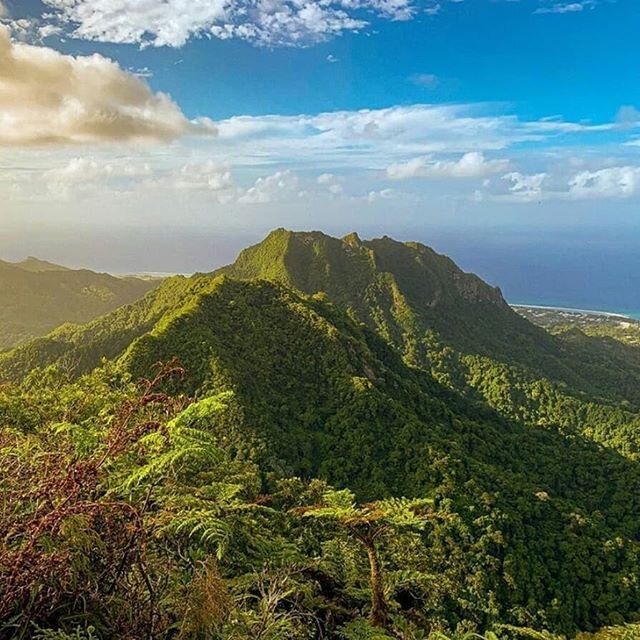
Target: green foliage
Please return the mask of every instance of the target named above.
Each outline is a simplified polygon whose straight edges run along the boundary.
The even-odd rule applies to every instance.
[[[80,470],[96,470],[72,495],[74,508],[48,536],[37,536],[37,552],[57,569],[23,576],[36,608],[12,609],[15,628],[35,623],[69,635],[93,625],[99,638],[328,638],[472,638],[573,637],[578,631],[622,624],[640,613],[640,484],[638,425],[640,366],[634,349],[577,335],[552,336],[515,315],[493,289],[422,245],[299,234],[279,230],[219,275],[169,279],[140,301],[81,327],[68,326],[0,358],[0,432],[0,542],[7,574],[41,512],[59,513]],[[187,373],[134,384],[176,356]],[[126,443],[113,452],[113,434],[118,425]],[[378,606],[380,617],[365,620]]]
[[[324,494],[320,504],[303,510],[303,516],[308,517],[324,518],[335,521],[352,530],[368,529],[376,529],[381,531],[392,530],[396,528],[422,528],[425,523],[424,509],[434,501],[427,499],[416,499],[412,500],[394,497],[357,507],[354,495],[349,489],[339,491],[333,490]]]
[[[378,627],[374,627],[364,620],[357,620],[347,624],[340,629],[340,637],[344,640],[394,640],[394,636],[390,635]]]
[[[83,323],[110,312],[125,304],[130,303],[140,298],[157,283],[135,278],[120,278],[84,270],[74,271],[31,258],[23,262],[12,264],[0,261],[0,296],[3,302],[0,312],[0,351],[46,334],[65,322]]]

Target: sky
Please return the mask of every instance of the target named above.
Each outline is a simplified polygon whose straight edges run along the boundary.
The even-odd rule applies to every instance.
[[[517,272],[521,285],[506,285],[515,297],[527,294],[521,286],[544,260],[562,267],[562,256],[634,254],[640,235],[640,51],[640,13],[630,0],[123,0],[0,0],[0,258],[17,259],[29,254],[105,270],[202,271],[231,259],[238,249],[276,227],[323,230],[336,234],[357,230],[365,237],[382,234],[427,242],[495,282],[510,282]]]

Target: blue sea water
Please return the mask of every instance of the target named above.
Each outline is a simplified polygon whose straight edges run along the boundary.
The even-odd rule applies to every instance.
[[[463,269],[476,273],[492,284],[500,287],[506,299],[512,303],[604,311],[640,318],[640,232],[633,229],[617,231],[607,229],[591,230],[557,230],[546,232],[506,232],[495,229],[453,232],[449,231],[424,234],[420,240],[453,258]]]

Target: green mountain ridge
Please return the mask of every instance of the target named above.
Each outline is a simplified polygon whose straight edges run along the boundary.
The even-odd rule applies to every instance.
[[[38,273],[53,271],[71,271],[70,268],[37,258],[33,256],[29,256],[21,261],[9,264],[27,271]]]
[[[474,275],[462,272],[451,260],[418,243],[401,243],[388,238],[362,242],[355,233],[337,240],[319,232],[299,233],[279,229],[271,233],[263,242],[242,252],[235,263],[216,272],[240,278],[263,278],[280,282],[306,295],[322,291],[355,318],[371,327],[402,353],[408,363],[428,369],[438,380],[472,397],[484,400],[507,417],[533,424],[559,424],[569,430],[587,432],[610,445],[617,437],[606,425],[623,425],[628,432],[637,432],[637,412],[640,405],[640,352],[616,341],[588,337],[577,330],[557,337],[526,321],[507,305],[498,289],[491,287]],[[630,449],[640,452],[637,441]],[[623,447],[630,451],[628,438]]]
[[[361,501],[395,496],[432,497],[442,519],[416,544],[429,587],[430,616],[453,628],[463,621],[481,630],[500,622],[567,633],[621,623],[640,611],[640,468],[636,462],[635,351],[619,342],[590,338],[576,331],[564,337],[552,336],[514,313],[496,290],[423,245],[383,239],[362,242],[354,233],[340,240],[318,233],[275,231],[262,243],[244,251],[235,264],[211,274],[170,278],[140,300],[82,326],[63,326],[49,335],[0,356],[0,379],[19,381],[35,367],[51,366],[74,378],[103,365],[136,378],[148,377],[155,364],[178,358],[187,371],[185,379],[166,383],[162,391],[193,397],[196,409],[220,391],[233,393],[226,413],[208,425],[220,442],[236,442],[239,457],[258,465],[262,493],[271,494],[288,478],[319,479],[354,490]]]
[[[242,251],[235,263],[208,275],[171,278],[141,301],[82,327],[62,327],[51,335],[0,357],[0,376],[17,380],[33,367],[61,361],[81,374],[98,365],[102,357],[116,358],[132,340],[146,333],[166,314],[180,308],[219,274],[246,280],[262,279],[279,283],[305,296],[321,292],[358,322],[364,323],[400,352],[408,364],[427,370],[441,383],[477,401],[487,403],[505,417],[532,425],[560,426],[569,433],[582,433],[633,456],[640,454],[640,350],[611,339],[586,336],[577,330],[555,337],[524,319],[509,307],[498,290],[474,275],[462,272],[452,260],[419,243],[401,243],[387,237],[363,242],[355,233],[338,240],[319,232],[292,232],[279,228],[257,245]]]
[[[19,263],[0,262],[0,297],[2,304],[0,311],[0,350],[10,348],[46,334],[64,322],[84,323],[140,298],[155,284],[132,278],[123,279],[86,270],[73,270],[31,257]]]

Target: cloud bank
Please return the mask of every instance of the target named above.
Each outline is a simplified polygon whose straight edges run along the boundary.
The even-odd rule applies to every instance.
[[[367,27],[372,18],[391,20],[408,20],[420,11],[435,12],[439,6],[436,0],[188,0],[167,0],[160,2],[153,0],[43,0],[46,5],[57,12],[57,19],[75,27],[74,36],[85,39],[119,43],[133,43],[143,45],[181,47],[191,38],[204,36],[225,39],[237,38],[266,46],[303,46],[323,41],[346,32],[358,31]]]
[[[500,159],[494,160],[487,160],[482,152],[468,152],[457,160],[434,160],[429,157],[416,158],[404,163],[397,163],[390,165],[387,169],[387,176],[392,179],[399,180],[419,177],[430,178],[475,178],[505,171],[508,166],[508,161]]]
[[[166,142],[188,134],[214,134],[216,129],[208,119],[190,121],[167,95],[153,92],[143,80],[125,71],[116,63],[99,55],[74,57],[62,54],[48,47],[31,46],[13,41],[8,27],[0,25],[0,146],[143,141]]]

